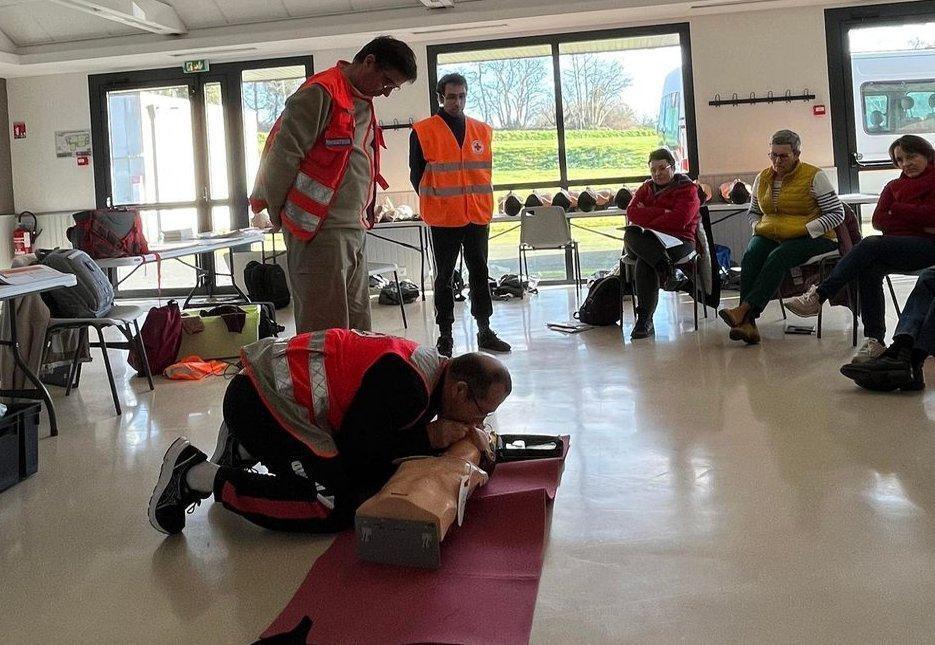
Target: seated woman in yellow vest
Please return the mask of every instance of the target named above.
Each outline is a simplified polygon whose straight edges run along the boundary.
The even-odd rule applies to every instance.
[[[755,321],[777,290],[788,271],[814,256],[836,250],[837,246],[834,228],[844,221],[844,209],[827,176],[817,167],[800,161],[801,137],[789,130],[781,130],[772,135],[769,156],[772,165],[760,173],[754,182],[749,213],[754,232],[741,263],[740,306],[721,310],[718,315],[731,327],[730,338],[752,344],[759,343],[760,337]]]

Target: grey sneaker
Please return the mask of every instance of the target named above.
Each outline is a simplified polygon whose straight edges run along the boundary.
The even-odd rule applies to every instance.
[[[886,349],[885,345],[881,343],[875,338],[867,338],[853,357],[851,363],[854,364],[860,364],[878,358],[884,353]]]
[[[821,304],[817,290],[817,285],[812,285],[807,292],[799,296],[793,298],[785,304],[787,308],[799,317],[813,317],[818,315],[821,309]]]
[[[176,534],[181,532],[185,525],[186,512],[208,497],[211,493],[202,493],[189,488],[186,479],[187,472],[194,466],[206,461],[206,455],[195,447],[183,436],[174,441],[166,452],[158,480],[151,497],[148,510],[150,522],[155,529],[166,534]]]

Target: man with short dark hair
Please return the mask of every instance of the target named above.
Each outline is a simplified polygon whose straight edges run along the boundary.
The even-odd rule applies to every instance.
[[[294,306],[296,328],[299,333],[335,327],[369,330],[371,326],[368,271],[364,250],[365,230],[372,226],[376,182],[385,189],[387,185],[380,173],[380,149],[383,145],[371,99],[388,95],[404,83],[415,81],[417,74],[414,53],[405,43],[384,35],[370,42],[355,55],[353,62],[339,61],[336,66],[309,78],[286,102],[286,106],[267,138],[250,203],[257,216],[265,209],[275,230],[283,230]]]
[[[507,368],[491,356],[474,352],[451,359],[441,357],[435,349],[404,339],[367,332],[332,329],[285,339],[268,338],[243,348],[243,372],[233,378],[224,397],[224,420],[212,459],[180,437],[169,447],[148,509],[152,526],[168,535],[184,529],[186,510],[212,494],[226,508],[263,527],[283,531],[328,532],[350,527],[357,507],[378,491],[395,472],[395,460],[409,456],[437,454],[466,437],[482,449],[490,440],[483,423],[510,394],[513,385]],[[260,461],[271,474],[258,474],[251,469]]]
[[[458,255],[462,250],[469,275],[471,312],[478,324],[478,349],[502,353],[511,351],[510,345],[498,338],[489,325],[492,308],[487,269],[489,225],[493,212],[492,177],[492,127],[464,115],[468,89],[466,80],[461,74],[447,74],[437,81],[436,93],[440,107],[435,115],[414,124],[410,142],[410,176],[413,187],[419,195],[421,217],[431,228],[435,265],[434,302],[439,335],[436,347],[441,354],[451,357],[453,349],[454,296],[452,282]]]

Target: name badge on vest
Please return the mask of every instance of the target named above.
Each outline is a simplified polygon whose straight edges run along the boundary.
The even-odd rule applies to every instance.
[[[353,142],[351,138],[327,138],[323,141],[328,148],[344,148],[351,147]]]

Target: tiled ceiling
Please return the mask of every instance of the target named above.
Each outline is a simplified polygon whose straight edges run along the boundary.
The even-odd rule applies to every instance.
[[[386,9],[421,7],[419,0],[162,0],[174,8],[180,19],[189,31],[218,27],[337,14],[351,14]],[[0,31],[19,47],[86,40],[141,33],[141,30],[44,0],[0,0]]]

